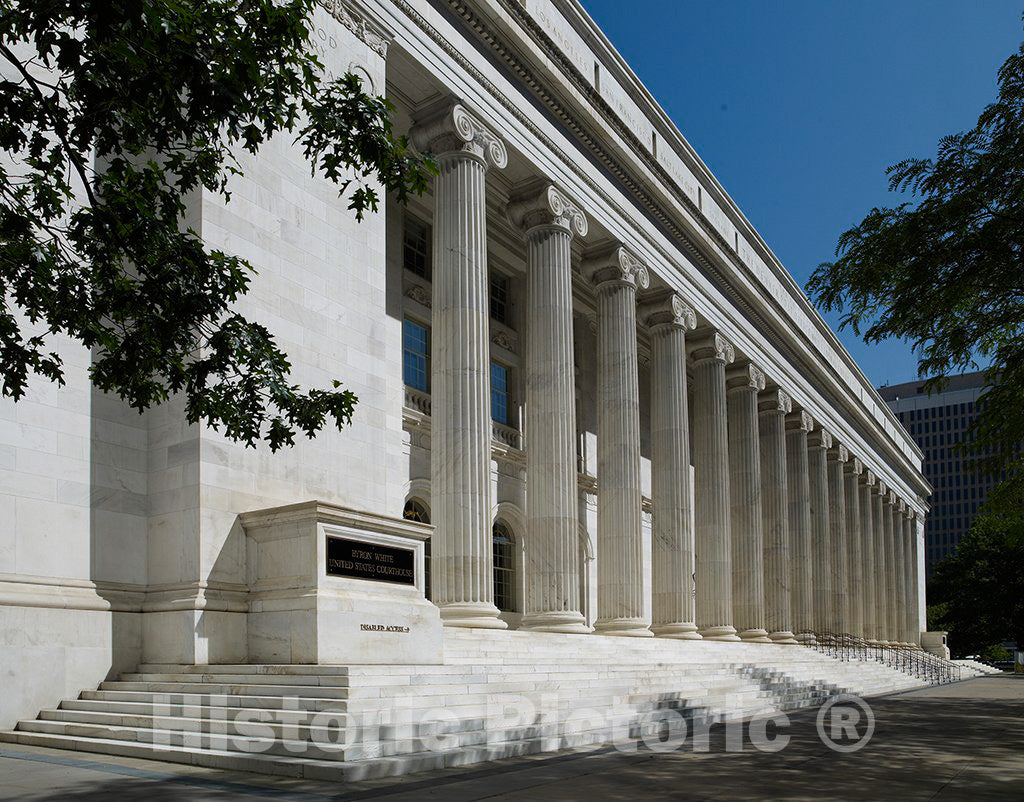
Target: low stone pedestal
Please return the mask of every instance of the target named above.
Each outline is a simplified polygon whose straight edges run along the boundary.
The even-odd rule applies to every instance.
[[[248,653],[250,663],[325,664],[438,664],[442,662],[442,631],[439,610],[424,597],[424,549],[433,529],[429,525],[351,510],[315,501],[245,513],[239,518],[247,536],[247,564],[249,588]]]
[[[944,631],[932,631],[922,633],[921,640],[921,646],[924,651],[949,661],[950,657],[950,652],[947,643],[947,637],[948,633]]]

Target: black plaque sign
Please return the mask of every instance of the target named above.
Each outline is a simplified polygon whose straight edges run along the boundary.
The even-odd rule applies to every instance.
[[[333,576],[340,576],[411,585],[415,585],[415,552],[411,549],[383,545],[328,536],[326,555],[326,574]]]

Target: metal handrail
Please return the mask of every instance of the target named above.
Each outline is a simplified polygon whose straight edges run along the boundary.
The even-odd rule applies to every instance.
[[[929,684],[943,684],[963,679],[963,668],[953,662],[909,646],[900,644],[894,645],[873,643],[863,638],[847,633],[824,631],[811,632],[806,630],[798,633],[799,639],[804,645],[841,661],[865,661],[872,660],[924,681]]]

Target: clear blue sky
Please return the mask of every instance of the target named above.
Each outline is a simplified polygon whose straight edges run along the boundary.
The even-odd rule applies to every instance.
[[[1024,39],[1021,20],[1024,0],[674,0],[582,0],[583,4],[802,287],[818,263],[832,258],[839,234],[860,220],[870,208],[900,202],[888,192],[884,168],[904,158],[933,156],[939,137],[972,127],[983,107],[997,96],[996,70]],[[896,341],[869,347],[847,330],[839,336],[875,385],[916,378],[916,360],[908,343]],[[835,329],[839,317],[828,316]]]

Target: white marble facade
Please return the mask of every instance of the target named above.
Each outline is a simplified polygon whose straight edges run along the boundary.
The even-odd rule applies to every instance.
[[[0,409],[0,672],[8,681],[0,701],[0,727],[142,661],[206,663],[250,661],[251,592],[244,513],[310,501],[397,519],[415,501],[433,524],[430,592],[445,625],[787,643],[845,633],[884,643],[917,643],[923,625],[922,525],[928,492],[916,447],[782,265],[590,19],[570,0],[329,0],[317,12],[313,35],[329,72],[354,70],[394,103],[396,128],[435,156],[442,170],[428,194],[356,221],[331,183],[313,177],[288,136],[272,141],[256,158],[239,153],[244,175],[233,179],[231,203],[206,194],[195,200],[189,219],[211,246],[249,258],[260,273],[239,309],[267,325],[290,356],[297,383],[319,387],[339,378],[360,397],[353,424],[277,454],[232,444],[204,426],[186,426],[179,401],[140,415],[89,389],[86,351],[57,341],[70,369],[65,387],[35,381],[28,398]],[[427,390],[405,385],[402,324],[407,318],[431,331]],[[491,362],[506,370],[505,423],[492,423]],[[494,549],[494,521],[505,539]]]

